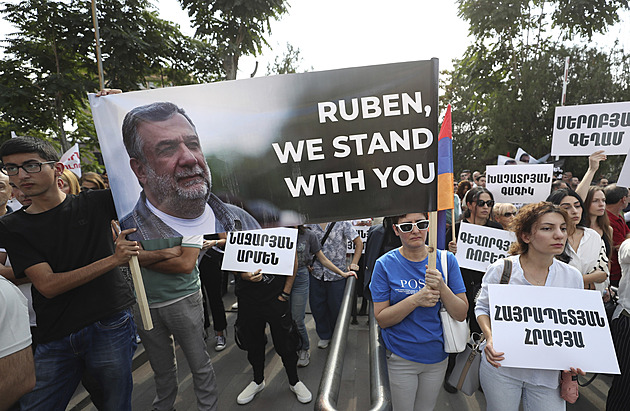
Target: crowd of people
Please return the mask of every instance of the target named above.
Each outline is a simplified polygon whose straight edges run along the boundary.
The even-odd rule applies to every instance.
[[[80,382],[84,385],[96,407],[103,410],[130,410],[133,385],[131,362],[139,341],[144,345],[154,376],[156,392],[152,407],[156,410],[173,410],[178,388],[174,340],[180,345],[190,368],[199,410],[218,409],[217,380],[208,351],[209,329],[214,328],[214,349],[221,352],[227,344],[227,319],[222,299],[230,275],[234,275],[237,310],[234,339],[251,363],[253,379],[234,400],[247,405],[265,388],[265,328],[269,324],[273,345],[285,368],[290,389],[300,403],[312,402],[312,393],[299,378],[298,369],[309,366],[311,348],[305,319],[307,303],[312,310],[318,349],[327,349],[332,338],[348,276],[363,276],[363,296],[372,300],[385,347],[394,410],[434,410],[441,385],[450,393],[457,390],[446,382],[455,360],[445,352],[439,311],[442,306],[457,321],[467,320],[472,332],[483,333],[486,342],[479,374],[488,410],[514,410],[565,409],[559,380],[584,374],[579,368],[557,371],[500,367],[506,353],[494,350],[487,286],[496,283],[598,290],[604,302],[613,306],[611,328],[621,374],[615,376],[606,402],[609,410],[625,409],[630,398],[628,367],[630,359],[630,230],[628,223],[629,190],[595,176],[604,156],[600,151],[589,157],[589,169],[581,180],[567,171],[553,185],[547,201],[526,205],[495,202],[482,173],[464,170],[454,188],[455,208],[451,214],[445,244],[438,244],[436,268],[429,268],[429,215],[424,211],[366,220],[371,226],[366,247],[350,221],[295,226],[298,232],[294,270],[286,275],[270,275],[260,271],[225,274],[221,269],[227,231],[256,229],[266,225],[266,218],[217,198],[210,190],[210,173],[195,135],[194,125],[182,110],[168,102],[134,108],[124,120],[123,133],[131,164],[143,190],[133,211],[121,218],[121,231],[106,175],[85,172],[79,179],[59,162],[59,155],[50,144],[37,138],[17,137],[0,146],[0,262],[0,295],[3,299],[0,315],[0,409],[44,410],[65,409]],[[458,267],[457,240],[462,223],[513,231],[516,236],[508,258],[495,261],[485,272]],[[139,260],[154,328],[144,329],[127,266],[132,257]],[[199,223],[209,224],[211,235],[198,234]],[[12,210],[6,203],[13,196],[22,208]]]

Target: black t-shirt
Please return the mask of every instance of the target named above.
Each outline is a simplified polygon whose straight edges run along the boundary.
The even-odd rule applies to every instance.
[[[110,190],[98,190],[82,193],[77,196],[70,195],[57,207],[39,214],[28,214],[22,209],[0,219],[0,242],[7,249],[15,275],[19,278],[25,276],[24,270],[39,263],[48,263],[55,274],[83,267],[113,254],[114,245],[109,221],[117,218]],[[64,337],[94,322],[107,317],[133,304],[135,299],[132,291],[119,269],[115,268],[86,284],[49,299],[42,295],[32,286],[33,304],[37,317],[37,342],[47,342]]]

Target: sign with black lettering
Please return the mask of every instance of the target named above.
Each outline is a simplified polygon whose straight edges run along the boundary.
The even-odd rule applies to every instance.
[[[143,213],[143,191],[151,205],[169,215],[180,218],[200,215],[204,205],[197,197],[202,177],[211,193],[243,206],[265,227],[357,219],[381,215],[396,215],[418,210],[433,211],[437,210],[438,60],[429,60],[316,72],[271,76],[208,84],[137,91],[102,97],[89,96],[97,132],[119,216]],[[189,119],[175,115],[180,130],[152,127],[153,120],[141,120],[137,128],[138,139],[135,144],[123,144],[122,120],[133,110],[158,102],[169,102],[184,110]],[[140,219],[120,218],[124,228],[131,228]],[[189,212],[178,216],[181,206],[163,210],[170,203],[187,206]],[[199,233],[210,233],[213,228],[205,227]],[[136,137],[130,131],[128,141]]]
[[[365,254],[367,240],[367,236],[370,226],[362,225],[353,225],[353,227],[357,232],[359,234],[359,238],[362,240],[363,244],[362,254]],[[348,240],[347,245],[347,254],[354,254],[355,250],[355,245],[354,241]]]
[[[511,243],[515,241],[514,233],[513,232],[472,224],[461,222],[459,233],[457,240],[457,250],[456,257],[460,267],[485,272],[488,266],[493,263],[498,259],[506,257]]]
[[[505,359],[500,363],[505,367],[558,370],[567,370],[571,367],[580,368],[585,372],[619,374],[620,372],[600,292],[592,290],[516,285],[488,284],[488,291],[493,342],[495,351],[505,353]]]
[[[617,185],[623,187],[630,188],[630,156],[626,155],[623,165],[618,178]]]
[[[556,107],[555,113],[551,154],[558,156],[590,156],[594,151],[602,150],[609,155],[626,155],[630,149],[630,102],[611,103]]]
[[[296,251],[297,229],[287,228],[273,228],[268,229],[232,232],[227,233],[227,239],[222,266],[222,270],[242,272],[253,272],[261,268],[265,274],[293,275]]]
[[[549,196],[553,179],[553,164],[528,164],[524,165],[486,166],[486,188],[492,192],[495,202],[502,203],[518,203],[525,204],[543,201]]]

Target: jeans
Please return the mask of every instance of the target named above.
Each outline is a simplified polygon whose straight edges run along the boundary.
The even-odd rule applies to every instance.
[[[291,314],[297,325],[298,330],[303,339],[303,350],[309,350],[310,346],[308,335],[305,325],[305,312],[309,294],[309,285],[310,277],[307,266],[299,268],[292,287],[290,300],[291,304]]]
[[[628,388],[630,385],[630,318],[622,314],[617,318],[612,321],[610,326],[616,353],[621,373],[614,376],[607,398],[606,409],[608,411],[626,410],[630,399],[630,391]]]
[[[177,396],[178,387],[176,358],[173,337],[178,342],[185,356],[192,373],[194,389],[199,410],[217,410],[218,397],[215,374],[204,340],[204,326],[202,299],[201,293],[198,292],[180,301],[163,307],[150,309],[154,328],[148,331],[139,326],[138,331],[148,356],[151,367],[153,369],[156,388],[156,396],[153,402],[153,408],[159,411],[164,410],[168,411],[172,410]],[[136,321],[141,322],[140,316],[136,315]]]
[[[334,331],[342,301],[346,283],[345,279],[337,281],[323,281],[316,278],[310,274],[310,305],[312,314],[316,324],[316,330],[320,339],[331,340]]]
[[[410,361],[392,353],[387,360],[388,374],[390,382],[393,411],[401,410],[430,411],[434,409],[443,381],[447,365],[447,359],[434,364],[426,364]]]
[[[485,396],[487,403],[487,411],[517,411],[522,398],[523,408],[524,411],[537,411],[541,410],[550,411],[562,411],[566,409],[566,403],[560,396],[560,387],[553,389],[545,386],[533,385],[526,382],[505,376],[500,373],[482,357],[480,368],[480,380]]]
[[[212,316],[213,327],[214,331],[224,331],[227,327],[227,321],[222,296],[222,291],[223,273],[221,270],[221,265],[223,258],[222,254],[211,252],[214,250],[209,250],[202,258],[199,267],[201,283],[206,293],[210,312]],[[204,306],[204,328],[208,328],[209,324],[207,309]]]
[[[131,410],[131,396],[133,387],[132,374],[132,358],[137,346],[136,341],[136,328],[129,308],[87,326],[70,335],[55,341],[38,344],[35,352],[36,386],[32,392],[22,397],[20,404],[21,410],[40,410],[44,411],[65,410],[84,373],[88,373],[93,381],[103,393],[102,410]]]

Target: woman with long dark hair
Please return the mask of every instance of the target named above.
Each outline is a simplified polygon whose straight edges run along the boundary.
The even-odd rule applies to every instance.
[[[606,255],[609,257],[612,250],[612,230],[606,209],[606,197],[602,187],[590,187],[584,202],[585,226],[595,230],[602,238],[606,247]]]
[[[573,267],[554,258],[563,252],[567,238],[575,231],[575,223],[563,209],[549,202],[543,202],[527,205],[520,210],[510,227],[517,237],[510,249],[511,272],[507,285],[519,285],[583,289],[583,280],[581,274]],[[560,371],[501,367],[505,355],[510,355],[508,347],[505,353],[495,351],[493,344],[492,324],[488,293],[488,284],[500,284],[506,262],[503,258],[492,264],[483,278],[483,285],[475,309],[477,318],[487,342],[483,354],[480,367],[480,379],[489,411],[517,411],[522,398],[523,411],[536,411],[540,410],[557,411],[565,410],[566,405],[561,396],[559,383]],[[563,378],[571,378],[579,373],[584,374],[581,370],[572,368]]]
[[[571,190],[563,189],[552,192],[547,200],[565,210],[577,228],[569,235],[564,254],[567,258],[570,265],[574,267],[583,275],[584,287],[588,289],[596,289],[603,294],[608,287],[608,259],[604,242],[599,233],[585,226],[584,206],[578,194]]]

